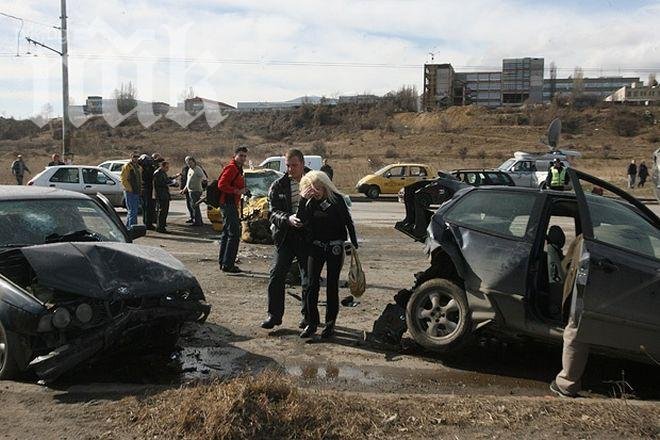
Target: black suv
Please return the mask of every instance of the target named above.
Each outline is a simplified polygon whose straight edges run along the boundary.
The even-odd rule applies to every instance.
[[[606,182],[573,169],[568,169],[573,191],[566,192],[514,187],[458,187],[454,181],[446,180],[446,188],[453,196],[432,215],[428,228],[414,238],[424,241],[431,263],[426,270],[415,275],[416,282],[404,300],[397,302],[406,308],[406,326],[415,341],[424,347],[442,352],[453,352],[467,343],[472,335],[486,329],[497,334],[528,337],[549,342],[561,343],[563,328],[569,316],[573,316],[578,325],[577,339],[591,345],[594,351],[649,362],[660,357],[660,220],[650,209],[624,191]]]

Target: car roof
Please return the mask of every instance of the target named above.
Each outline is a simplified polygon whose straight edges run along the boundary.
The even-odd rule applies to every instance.
[[[66,165],[59,165],[48,167],[46,168],[87,168],[98,169],[102,170],[104,169],[96,165],[76,165],[70,164],[72,165],[68,165],[64,164]]]
[[[464,169],[457,169],[449,171],[449,173],[464,172],[487,172],[491,173],[508,174],[503,171],[498,169],[474,168],[466,168]]]
[[[511,186],[493,185],[482,185],[484,186],[471,187],[470,186],[471,190],[478,191],[489,190],[498,191],[526,193],[541,193],[546,194],[561,195],[567,197],[575,197],[575,193],[571,191],[561,191],[546,189],[542,189],[534,187]]]
[[[47,199],[90,199],[87,195],[80,193],[50,187],[28,186],[6,185],[0,185],[0,200],[24,200]]]
[[[387,165],[389,166],[413,166],[426,167],[430,168],[430,165],[426,164],[417,163],[399,162],[391,164]]]

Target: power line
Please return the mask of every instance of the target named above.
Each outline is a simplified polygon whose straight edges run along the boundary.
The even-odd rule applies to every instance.
[[[0,11],[0,15],[10,18],[27,22],[55,29],[60,30],[60,27],[43,23],[41,22],[29,19],[15,16],[7,13],[1,12]]]

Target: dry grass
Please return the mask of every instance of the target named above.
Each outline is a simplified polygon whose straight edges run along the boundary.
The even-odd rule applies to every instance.
[[[367,395],[301,390],[287,378],[272,371],[255,376],[246,376],[228,381],[167,391],[141,401],[132,399],[117,416],[122,424],[125,419],[145,437],[156,438],[206,439],[337,439],[388,438],[423,438],[461,434],[461,438],[507,437],[548,438],[652,438],[659,433],[660,408],[656,405],[633,405],[621,400],[604,401],[576,400],[570,401],[554,398],[543,398]]]

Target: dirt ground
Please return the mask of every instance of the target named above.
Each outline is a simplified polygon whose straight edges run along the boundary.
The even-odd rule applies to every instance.
[[[61,439],[142,438],[145,434],[132,425],[128,415],[131,399],[177,391],[183,384],[200,383],[273,369],[283,373],[306,391],[335,393],[345,396],[355,395],[381,405],[389,405],[391,411],[418,407],[421,414],[443,402],[451,402],[450,408],[466,408],[465,417],[486,416],[482,408],[492,408],[490,419],[507,409],[507,422],[465,425],[448,428],[441,423],[416,431],[410,423],[383,434],[387,437],[418,438],[433,434],[458,438],[472,438],[483,435],[492,438],[530,437],[631,438],[657,435],[660,428],[660,385],[657,368],[592,355],[584,378],[585,397],[579,405],[601,404],[598,411],[582,410],[590,423],[568,424],[546,410],[563,402],[549,394],[548,384],[560,368],[560,349],[533,343],[507,344],[492,338],[486,338],[463,355],[447,359],[421,350],[409,342],[400,347],[376,346],[364,340],[377,317],[399,289],[411,286],[413,273],[426,267],[422,247],[391,228],[388,210],[402,209],[396,203],[375,203],[357,224],[368,288],[356,307],[340,307],[337,337],[326,342],[300,340],[297,325],[300,318],[299,288],[288,287],[283,325],[269,332],[258,325],[265,318],[267,275],[273,247],[240,243],[240,266],[250,272],[235,277],[219,272],[217,262],[217,236],[208,225],[203,228],[185,227],[183,212],[173,209],[170,235],[150,233],[138,243],[161,247],[180,259],[197,276],[213,309],[206,324],[186,326],[180,341],[180,350],[167,359],[133,356],[109,360],[74,370],[50,387],[38,385],[29,376],[23,382],[0,382],[0,439],[56,438]],[[652,426],[640,432],[638,420],[632,418],[613,431],[598,422],[631,406]],[[623,400],[617,382],[624,378],[632,387]],[[546,414],[540,419],[523,415],[530,407]],[[170,401],[172,411],[177,411],[177,400]],[[342,288],[339,297],[348,296],[348,289]],[[424,421],[433,419],[427,412]]]

